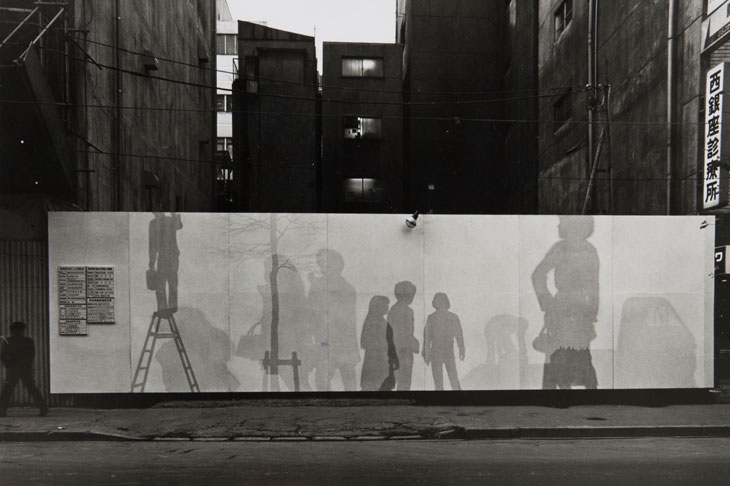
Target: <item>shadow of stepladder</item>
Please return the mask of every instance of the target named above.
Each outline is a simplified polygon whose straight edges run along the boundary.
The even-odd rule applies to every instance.
[[[618,339],[615,356],[615,387],[620,388],[696,388],[695,373],[697,364],[696,345],[694,337],[669,300],[662,297],[630,297],[623,304]]]
[[[228,369],[231,345],[228,335],[210,323],[203,312],[197,309],[182,306],[175,315],[178,328],[196,378],[201,391],[223,391],[236,390],[240,384],[238,380]],[[180,356],[174,342],[169,340],[161,345],[154,356],[161,367],[163,384],[166,392],[190,392],[190,386],[187,380]]]

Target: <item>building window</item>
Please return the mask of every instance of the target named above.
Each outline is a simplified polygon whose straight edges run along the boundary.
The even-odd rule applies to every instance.
[[[237,41],[236,34],[216,34],[216,53],[222,55],[237,55]]]
[[[346,116],[344,119],[344,138],[350,140],[380,140],[382,137],[382,122],[381,118],[372,118],[352,116]]]
[[[556,132],[572,118],[572,98],[571,93],[566,93],[557,100],[553,107],[553,118],[555,123],[554,127]]]
[[[232,95],[222,95],[218,94],[220,95],[216,95],[216,111],[221,112],[232,112],[233,99]]]
[[[383,77],[383,58],[342,58],[342,77]]]
[[[246,56],[245,59],[244,69],[244,73],[246,81],[246,91],[249,93],[258,93],[259,60],[258,56]]]
[[[572,20],[573,16],[573,0],[564,0],[559,6],[554,15],[555,21],[555,39],[557,40],[568,27]]]
[[[368,178],[353,178],[344,180],[343,191],[344,201],[351,203],[375,203],[382,202],[384,194],[384,186],[380,180]]]
[[[217,144],[216,148],[217,152],[227,152],[232,160],[233,156],[233,139],[229,137],[218,137],[217,140]]]

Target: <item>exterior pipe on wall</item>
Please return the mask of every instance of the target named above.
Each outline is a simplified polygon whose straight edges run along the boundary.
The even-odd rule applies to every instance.
[[[589,0],[587,18],[588,22],[587,45],[587,63],[588,111],[587,115],[588,117],[587,138],[588,136],[587,149],[586,176],[590,173],[593,154],[593,134],[594,116],[593,109],[591,102],[592,97],[591,92],[594,88],[595,81],[594,76],[594,63],[595,63],[593,46],[594,42],[594,0]],[[587,182],[587,190],[590,182]]]
[[[121,54],[120,23],[121,15],[120,0],[116,0],[115,4],[114,35],[114,49],[115,81],[114,86],[115,90],[114,97],[115,116],[114,129],[114,156],[113,160],[114,194],[114,201],[113,206],[118,212],[123,207],[122,184],[123,184],[121,163],[122,135],[122,114],[121,110],[122,96]]]
[[[673,150],[673,109],[674,87],[673,79],[674,69],[674,48],[675,26],[676,0],[668,0],[668,28],[667,61],[667,118],[666,141],[667,156],[666,159],[666,214],[670,216],[671,212]]]

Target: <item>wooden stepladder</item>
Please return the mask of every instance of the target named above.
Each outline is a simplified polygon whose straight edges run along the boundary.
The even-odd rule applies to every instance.
[[[144,392],[148,376],[150,365],[154,352],[157,340],[170,338],[174,340],[191,392],[200,392],[199,386],[197,381],[173,314],[168,311],[158,311],[153,313],[143,347],[139,358],[132,385],[132,392]],[[169,332],[160,331],[160,324],[163,319],[167,321]]]

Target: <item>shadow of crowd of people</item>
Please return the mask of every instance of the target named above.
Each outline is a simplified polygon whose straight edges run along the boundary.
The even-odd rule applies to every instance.
[[[262,302],[262,316],[253,327],[258,328],[256,333],[246,333],[239,341],[237,355],[259,360],[271,346],[272,308],[277,307],[277,334],[279,359],[296,352],[301,361],[298,369],[300,390],[330,391],[338,371],[344,391],[358,390],[356,368],[362,358],[359,389],[366,391],[391,390],[410,390],[415,356],[420,353],[433,370],[434,380],[438,389],[442,388],[444,367],[454,389],[460,389],[455,363],[454,342],[458,345],[460,359],[465,355],[463,334],[458,317],[449,310],[449,298],[443,293],[435,294],[433,303],[435,312],[428,317],[422,346],[416,336],[414,313],[411,305],[418,289],[410,280],[396,283],[394,289],[395,302],[391,305],[388,296],[376,295],[371,298],[358,341],[356,312],[357,292],[342,274],[345,263],[341,253],[331,249],[322,249],[316,255],[318,271],[308,273],[309,289],[307,293],[302,275],[293,264],[280,265],[276,273],[276,289],[273,293],[269,279],[272,270],[271,257],[264,261],[264,276],[267,283],[257,286]],[[286,369],[279,373],[288,390],[294,390],[293,373]],[[280,254],[276,260],[288,261]],[[257,349],[251,350],[251,342]]]

